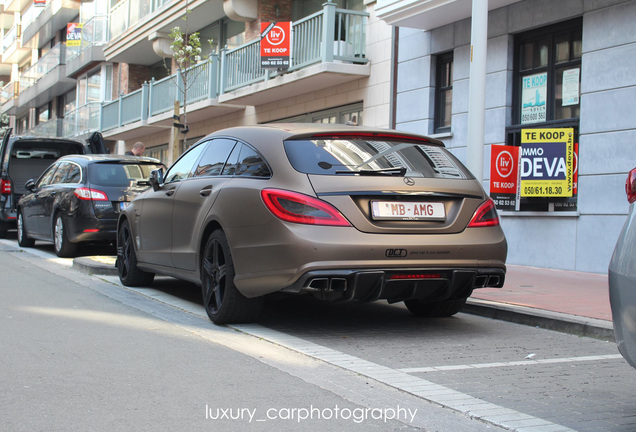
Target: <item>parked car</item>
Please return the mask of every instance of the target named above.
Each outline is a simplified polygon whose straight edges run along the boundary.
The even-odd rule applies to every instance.
[[[12,130],[8,129],[4,136],[0,148],[0,237],[5,237],[8,229],[13,229],[16,225],[16,206],[21,196],[26,192],[25,185],[28,179],[36,178],[59,157],[71,154],[102,154],[106,151],[101,134],[95,133],[85,142],[59,138],[52,138],[17,136],[12,135]]]
[[[137,194],[150,187],[148,180],[152,171],[162,166],[158,160],[152,158],[131,156],[87,155],[73,155],[60,158],[46,169],[38,180],[27,180],[25,187],[27,191],[20,199],[17,206],[17,236],[19,245],[25,247],[33,246],[36,239],[53,243],[56,254],[61,257],[74,256],[78,244],[84,242],[116,242],[117,219],[122,208],[127,205]]]
[[[150,181],[153,187],[140,194],[121,214],[118,225],[117,264],[121,281],[126,286],[150,285],[155,274],[168,275],[201,284],[205,310],[215,324],[255,320],[262,307],[264,296],[271,293],[311,294],[328,301],[404,301],[410,311],[420,316],[448,316],[457,313],[475,288],[503,286],[507,245],[494,205],[472,174],[437,140],[417,135],[387,130],[339,125],[298,124],[274,124],[221,130],[203,138],[179,158],[165,174],[154,172]]]
[[[610,262],[608,274],[610,303],[613,317],[614,334],[619,351],[629,364],[636,368],[636,209],[636,168],[633,168],[628,175],[625,186],[627,199],[630,204],[628,217],[623,227]]]

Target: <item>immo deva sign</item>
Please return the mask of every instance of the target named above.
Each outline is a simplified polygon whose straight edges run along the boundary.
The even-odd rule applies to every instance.
[[[574,130],[570,128],[562,128],[542,129],[521,129],[521,147],[513,146],[492,146],[491,157],[491,180],[490,185],[491,195],[498,208],[506,210],[519,210],[519,198],[563,198],[572,197],[575,189],[575,163]]]

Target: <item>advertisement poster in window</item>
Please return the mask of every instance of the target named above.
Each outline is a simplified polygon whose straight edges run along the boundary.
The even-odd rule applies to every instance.
[[[508,210],[513,211],[519,209],[519,161],[520,163],[519,154],[520,146],[492,145],[491,150],[490,196],[499,210]]]
[[[521,112],[521,124],[528,124],[546,121],[546,112],[547,108],[546,104],[547,92],[547,72],[533,75],[522,77]]]
[[[579,89],[580,69],[576,68],[563,71],[562,84],[562,106],[579,105]]]
[[[66,43],[67,47],[76,47],[81,46],[82,27],[82,23],[67,23],[67,41]]]
[[[290,22],[261,22],[261,67],[267,69],[274,69],[279,70],[290,68],[290,49],[291,45],[290,40],[291,33],[290,32],[291,27]]]
[[[575,167],[574,146],[574,128],[555,128],[553,129],[521,129],[521,197],[572,197],[574,190],[574,171]]]

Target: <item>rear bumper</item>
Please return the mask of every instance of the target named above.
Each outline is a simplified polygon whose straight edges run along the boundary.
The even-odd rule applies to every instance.
[[[70,241],[74,243],[85,242],[106,241],[110,241],[114,242],[116,240],[117,226],[117,219],[110,219],[102,220],[94,218],[84,218],[78,217],[76,218],[69,218],[65,219],[67,223],[67,234]]]
[[[505,278],[505,269],[499,268],[447,269],[420,269],[362,270],[314,271],[306,273],[293,285],[282,291],[290,293],[311,293],[324,300],[339,302],[356,300],[366,302],[384,299],[392,303],[406,300],[417,299],[433,302],[451,299],[457,299],[469,297],[474,289],[486,287],[499,288],[503,286]]]

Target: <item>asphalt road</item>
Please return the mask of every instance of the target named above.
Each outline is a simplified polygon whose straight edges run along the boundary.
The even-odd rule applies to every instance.
[[[151,287],[132,290],[121,286],[116,277],[89,276],[71,268],[71,260],[56,259],[49,245],[23,251],[11,240],[0,241],[2,347],[0,426],[1,430],[320,430],[557,431],[636,431],[636,373],[618,354],[614,343],[460,313],[451,319],[414,319],[403,306],[383,303],[328,305],[309,298],[269,301],[261,323],[218,328],[206,319],[197,286],[161,277]]]

